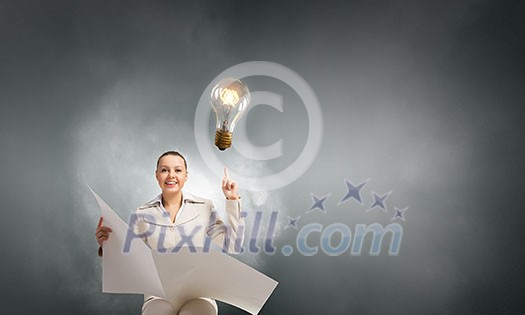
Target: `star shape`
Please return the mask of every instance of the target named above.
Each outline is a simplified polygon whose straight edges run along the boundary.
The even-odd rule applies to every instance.
[[[367,184],[370,179],[368,179],[357,185],[355,185],[351,182],[349,180],[345,179],[345,183],[347,187],[347,193],[337,205],[343,204],[344,203],[353,198],[362,205],[363,204],[360,193],[361,189]]]
[[[404,214],[408,209],[408,207],[401,209],[394,207],[395,214],[394,217],[390,220],[393,221],[399,219],[405,222],[406,222],[404,215]]]
[[[385,204],[385,200],[389,197],[392,192],[392,191],[389,192],[381,196],[376,193],[373,190],[372,193],[374,197],[374,201],[367,211],[365,212],[369,212],[375,208],[381,208],[384,212],[388,212],[387,211]]]
[[[309,195],[311,195],[313,203],[309,209],[306,213],[308,213],[317,209],[321,210],[324,213],[326,213],[326,211],[324,207],[324,203],[331,194],[331,193],[328,194],[320,198],[319,198],[312,193]]]
[[[286,227],[284,228],[286,229],[290,227],[295,228],[296,230],[298,229],[297,224],[298,219],[299,221],[300,216],[293,218],[289,216],[288,217],[288,223]]]

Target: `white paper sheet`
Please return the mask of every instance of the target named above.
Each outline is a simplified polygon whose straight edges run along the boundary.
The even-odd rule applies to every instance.
[[[197,253],[191,253],[188,248],[183,248],[176,253],[160,253],[151,249],[144,243],[138,239],[133,240],[130,253],[123,253],[124,243],[129,227],[95,192],[91,190],[100,206],[104,224],[112,229],[109,240],[104,243],[103,256],[103,292],[112,293],[140,293],[162,297],[168,300],[177,310],[185,302],[197,297],[209,297],[233,305],[246,311],[251,314],[257,314],[263,306],[279,282],[277,282],[247,265],[228,255],[213,249],[206,253],[197,247]]]

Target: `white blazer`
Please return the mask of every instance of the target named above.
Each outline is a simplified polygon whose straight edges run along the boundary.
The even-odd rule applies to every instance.
[[[241,215],[241,200],[225,200],[225,208],[227,215],[227,221],[225,222],[219,218],[211,201],[188,193],[183,192],[183,204],[176,217],[175,222],[171,222],[170,215],[162,205],[162,194],[136,209],[136,223],[131,227],[136,234],[140,236],[150,248],[161,251],[171,249],[178,245],[186,246],[191,245],[200,247],[204,246],[206,235],[210,236],[215,244],[222,248],[227,248],[229,253],[238,253],[244,240],[244,219]],[[182,235],[186,235],[186,239],[181,245]],[[186,240],[191,239],[191,244]]]

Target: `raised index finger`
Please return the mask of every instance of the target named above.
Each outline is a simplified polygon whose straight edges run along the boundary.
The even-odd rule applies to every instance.
[[[228,172],[227,167],[224,167],[224,176],[225,178],[229,178],[229,176]]]
[[[97,227],[97,228],[102,226],[103,218],[104,217],[100,217]]]

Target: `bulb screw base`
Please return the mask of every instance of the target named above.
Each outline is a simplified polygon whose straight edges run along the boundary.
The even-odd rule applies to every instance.
[[[232,132],[230,132],[226,130],[217,129],[216,131],[215,138],[215,144],[219,149],[219,150],[223,151],[226,149],[231,147],[232,141]]]

